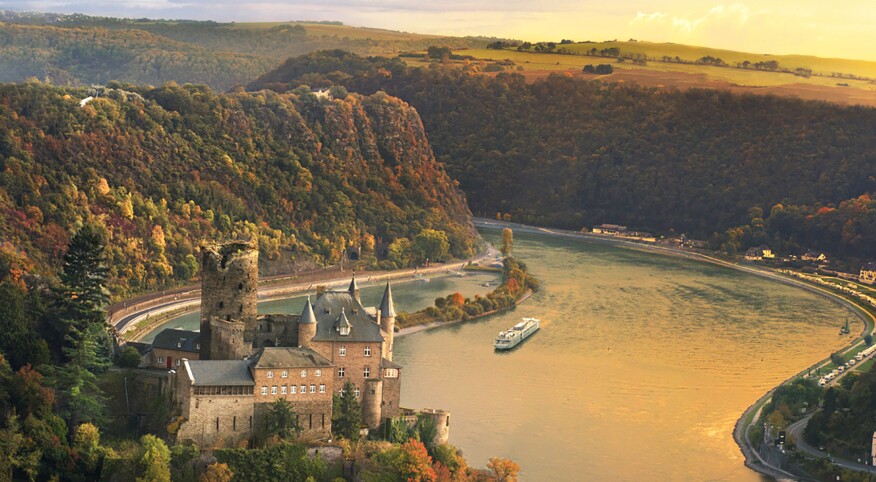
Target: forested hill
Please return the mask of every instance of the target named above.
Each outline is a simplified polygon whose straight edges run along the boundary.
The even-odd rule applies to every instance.
[[[196,275],[198,243],[233,238],[256,238],[264,262],[314,261],[336,263],[347,246],[362,246],[365,257],[374,252],[375,242],[396,240],[393,262],[403,263],[414,254],[408,241],[430,229],[446,232],[451,253],[461,257],[471,253],[475,236],[465,198],[434,158],[416,111],[400,100],[381,93],[369,96],[348,95],[336,88],[334,101],[305,92],[285,94],[270,92],[217,94],[204,87],[167,85],[158,89],[116,85],[97,93],[28,83],[0,86],[0,279],[21,280],[28,273],[54,273],[71,235],[83,223],[96,223],[107,234],[111,283],[115,296],[187,280]],[[91,93],[100,96],[86,103],[79,102]]]
[[[733,251],[755,242],[770,242],[791,251],[810,247],[859,256],[876,256],[876,203],[861,195],[876,191],[876,110],[762,96],[741,96],[710,90],[663,91],[556,76],[529,85],[519,75],[503,74],[493,77],[476,73],[478,65],[448,70],[436,63],[431,69],[409,68],[399,62],[375,57],[367,59],[340,52],[324,52],[293,59],[249,86],[254,89],[266,87],[282,91],[307,82],[312,88],[341,83],[351,90],[366,93],[381,89],[414,105],[422,117],[436,154],[467,194],[474,212],[494,217],[496,212],[511,213],[518,221],[574,228],[607,222],[666,232],[672,229],[702,238],[716,233],[715,242]]]
[[[59,85],[86,86],[115,80],[140,84],[160,85],[168,81],[201,83],[222,91],[241,85],[274,68],[287,58],[323,49],[339,48],[370,55],[422,50],[432,45],[462,48],[487,45],[484,39],[430,36],[375,29],[358,28],[329,23],[234,24],[205,21],[174,21],[94,17],[82,15],[32,14],[0,11],[0,82],[17,82],[32,77]]]

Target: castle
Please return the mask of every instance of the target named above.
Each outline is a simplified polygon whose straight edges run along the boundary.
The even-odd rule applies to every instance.
[[[235,242],[203,248],[200,333],[181,334],[177,329],[165,336],[183,350],[173,366],[170,354],[157,365],[176,368],[172,373],[173,399],[182,418],[176,434],[178,442],[191,441],[202,447],[225,447],[245,444],[266,427],[265,413],[273,402],[283,398],[290,402],[304,433],[327,437],[331,432],[332,398],[349,380],[355,388],[354,396],[361,402],[363,423],[370,429],[377,429],[385,420],[403,414],[399,406],[402,367],[393,362],[393,343],[396,315],[389,281],[378,309],[363,307],[355,277],[346,290],[318,290],[315,304],[308,298],[301,315],[257,315],[258,252],[250,243]],[[438,424],[441,441],[447,442],[448,413],[443,411],[430,411]]]

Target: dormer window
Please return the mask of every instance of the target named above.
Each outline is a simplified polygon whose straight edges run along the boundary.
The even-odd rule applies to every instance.
[[[350,327],[348,326],[342,326],[339,331],[341,336],[346,336],[350,334]]]

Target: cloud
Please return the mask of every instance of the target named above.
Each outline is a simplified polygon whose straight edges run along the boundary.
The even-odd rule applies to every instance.
[[[740,3],[726,5],[720,4],[712,8],[701,17],[695,18],[675,16],[665,12],[659,12],[647,13],[639,11],[635,17],[628,23],[633,30],[648,32],[658,32],[664,35],[681,34],[690,35],[708,32],[712,30],[744,29],[753,15],[748,6]]]

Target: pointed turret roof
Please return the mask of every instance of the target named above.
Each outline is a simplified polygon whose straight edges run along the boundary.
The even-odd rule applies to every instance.
[[[387,282],[383,297],[379,307],[380,315],[382,317],[395,317],[396,315],[393,302],[391,288],[389,281]]]
[[[304,324],[316,323],[317,321],[314,313],[313,306],[310,299],[308,295],[307,300],[301,315],[299,318],[298,322]]]
[[[335,327],[339,332],[343,327],[351,328],[352,326],[347,317],[343,307],[340,314],[337,318],[335,322]]]
[[[350,284],[348,290],[351,294],[355,294],[359,289],[356,281],[355,276],[353,276]]]

